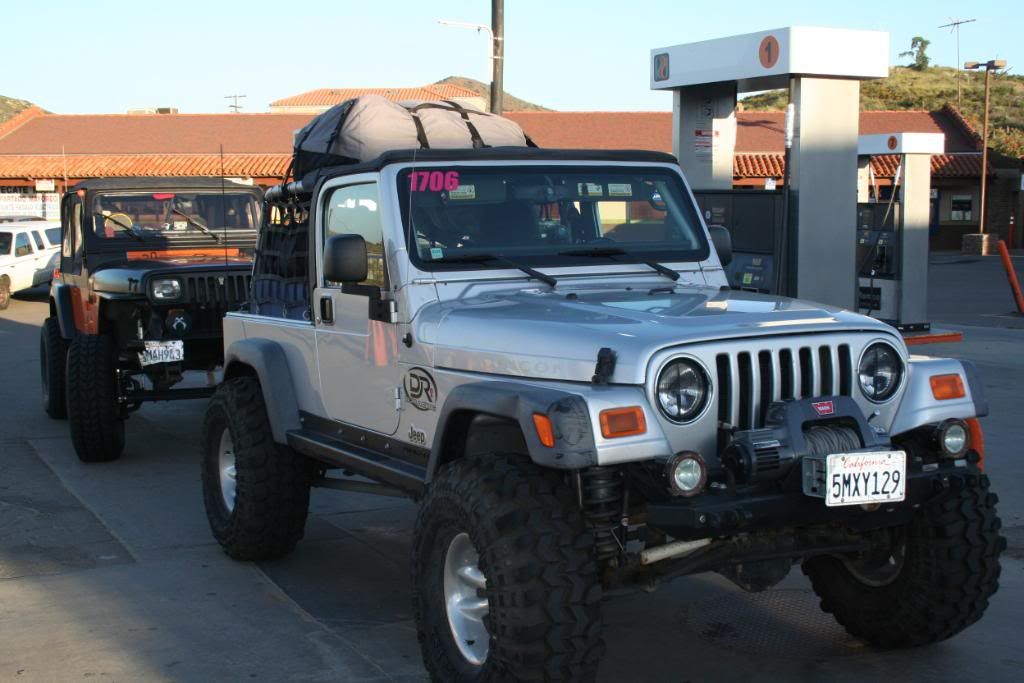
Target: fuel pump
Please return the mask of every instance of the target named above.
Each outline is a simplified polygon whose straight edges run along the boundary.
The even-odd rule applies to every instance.
[[[888,322],[903,331],[928,330],[927,313],[928,232],[930,212],[931,155],[943,153],[945,137],[941,134],[911,133],[860,135],[858,147],[857,258],[857,306],[860,312]],[[873,158],[885,155],[895,162],[896,168],[890,185],[883,188],[874,173]]]

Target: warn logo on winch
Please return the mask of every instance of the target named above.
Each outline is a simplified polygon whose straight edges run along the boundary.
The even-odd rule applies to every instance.
[[[820,402],[813,402],[811,404],[818,416],[823,417],[833,415],[835,412],[834,401],[822,401]]]

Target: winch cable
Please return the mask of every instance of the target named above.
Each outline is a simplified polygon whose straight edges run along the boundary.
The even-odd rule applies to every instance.
[[[817,456],[825,456],[838,453],[847,453],[862,448],[861,440],[857,431],[849,427],[841,426],[820,426],[811,426],[802,433],[809,447],[811,454]]]

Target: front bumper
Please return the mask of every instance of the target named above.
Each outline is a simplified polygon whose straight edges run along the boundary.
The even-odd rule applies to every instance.
[[[648,504],[647,524],[679,540],[694,540],[771,529],[796,528],[834,524],[861,531],[900,525],[909,521],[915,509],[928,500],[962,481],[981,476],[979,470],[966,460],[946,461],[925,464],[921,459],[908,456],[905,500],[897,503],[884,503],[877,507],[857,505],[827,508],[824,499],[805,495],[801,487],[801,467],[795,467],[775,491],[758,490],[729,492],[712,490],[698,497]]]

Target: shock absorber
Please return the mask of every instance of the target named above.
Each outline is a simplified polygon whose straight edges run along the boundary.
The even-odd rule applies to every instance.
[[[615,535],[615,530],[620,524],[623,512],[624,484],[620,471],[613,467],[594,466],[579,472],[580,501],[583,512],[595,535],[595,548],[598,559],[607,559],[616,556],[622,547]]]

